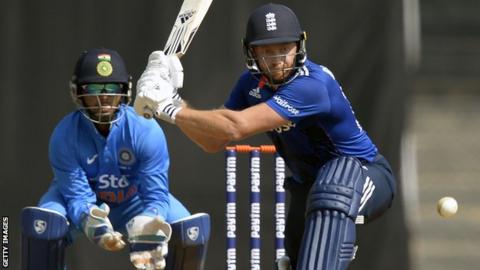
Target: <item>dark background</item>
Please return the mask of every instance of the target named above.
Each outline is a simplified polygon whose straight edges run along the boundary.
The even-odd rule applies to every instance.
[[[139,77],[150,51],[163,48],[182,1],[91,1],[21,1],[5,0],[0,2],[0,115],[1,119],[0,146],[0,214],[9,217],[10,269],[20,269],[20,232],[19,215],[22,207],[36,204],[39,198],[46,190],[52,177],[47,156],[49,135],[58,121],[75,107],[69,96],[68,82],[78,55],[85,49],[101,46],[117,50],[124,58],[135,80]],[[308,35],[307,50],[310,59],[331,69],[351,101],[359,120],[385,156],[390,160],[395,171],[399,172],[399,153],[400,137],[404,123],[405,101],[408,97],[408,80],[404,63],[402,43],[402,1],[362,0],[276,1],[287,5],[295,11]],[[180,94],[194,106],[207,109],[217,107],[223,103],[244,65],[240,43],[249,12],[268,1],[240,0],[215,0],[184,59],[185,83]],[[165,130],[171,154],[171,191],[193,212],[209,212],[212,217],[212,233],[206,269],[223,269],[225,257],[224,200],[224,154],[205,154],[175,127],[161,122]],[[379,220],[359,228],[357,257],[350,269],[409,269],[408,244],[409,236],[405,226],[401,196],[397,196],[393,208]],[[126,250],[116,254],[106,253],[81,238],[67,253],[70,269],[96,269],[100,268],[131,269]],[[262,215],[264,241],[264,267],[271,267],[273,255],[271,244],[273,233],[271,228],[272,214],[268,212]],[[248,215],[246,206],[239,208],[245,229],[240,229],[239,269],[247,269]],[[263,209],[269,209],[273,192],[263,194]],[[259,144],[268,142],[263,134],[243,143]],[[267,172],[264,188],[268,190],[270,185]],[[247,200],[249,194],[245,193],[239,201]],[[247,171],[246,163],[241,163],[241,170]]]

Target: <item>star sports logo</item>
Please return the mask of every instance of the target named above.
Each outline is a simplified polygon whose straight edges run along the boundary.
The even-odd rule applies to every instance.
[[[266,27],[267,31],[273,31],[277,30],[276,20],[275,15],[274,13],[268,13],[265,15],[266,21]]]

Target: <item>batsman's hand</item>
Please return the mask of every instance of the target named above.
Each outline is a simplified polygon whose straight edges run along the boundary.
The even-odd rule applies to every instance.
[[[176,55],[171,55],[167,56],[161,51],[154,51],[149,57],[147,66],[137,83],[137,95],[134,103],[134,107],[137,113],[147,118],[151,118],[154,114],[158,118],[174,124],[176,114],[182,109],[183,101],[176,89],[183,87],[183,69],[179,59]]]
[[[169,224],[159,217],[153,217],[140,215],[131,219],[126,225],[129,239],[130,253],[130,260],[136,269],[161,270],[165,269],[166,263],[165,259],[168,253],[168,242],[170,239],[172,230]]]
[[[90,208],[88,216],[85,216],[82,223],[83,230],[88,239],[102,248],[109,251],[117,251],[123,249],[125,243],[122,239],[122,234],[113,230],[112,224],[108,218],[108,215],[110,210],[107,204],[104,204]]]

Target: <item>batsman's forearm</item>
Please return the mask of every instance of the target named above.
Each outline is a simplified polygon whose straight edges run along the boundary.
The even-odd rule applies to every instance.
[[[192,128],[186,125],[178,124],[177,125],[188,138],[194,142],[201,148],[206,152],[210,153],[214,153],[223,150],[226,145],[229,141],[227,140],[222,140],[208,135],[198,130]]]
[[[192,130],[204,136],[214,138],[223,142],[234,141],[242,139],[246,136],[244,132],[246,130],[245,125],[235,111],[224,109],[205,111],[196,110],[186,107],[179,112],[176,116],[176,124],[183,130],[192,132]]]

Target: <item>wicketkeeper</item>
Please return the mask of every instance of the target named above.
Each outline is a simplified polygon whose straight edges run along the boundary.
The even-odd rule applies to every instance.
[[[135,269],[203,269],[210,232],[210,220],[208,215],[201,213],[193,215],[169,192],[168,183],[169,155],[164,134],[157,122],[139,117],[129,105],[131,97],[131,78],[121,57],[116,51],[103,48],[95,48],[82,53],[76,64],[70,85],[72,98],[79,109],[64,117],[56,127],[51,137],[49,149],[49,157],[54,177],[48,190],[42,197],[37,207],[26,207],[22,212],[22,270],[64,270],[65,247],[72,244],[78,234],[83,234],[94,244],[107,251],[117,251],[127,246],[130,250],[130,259]],[[183,73],[174,78],[178,85],[182,84]]]

